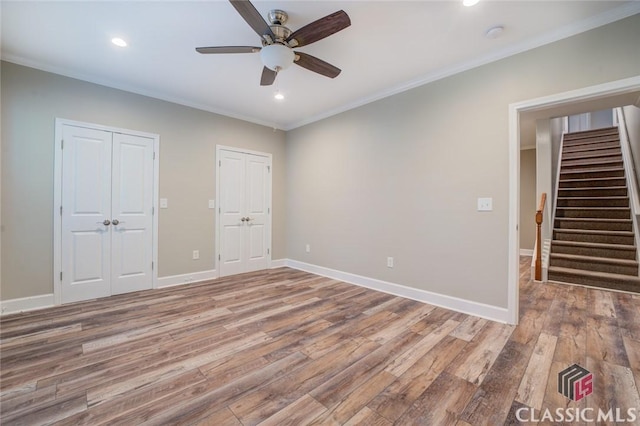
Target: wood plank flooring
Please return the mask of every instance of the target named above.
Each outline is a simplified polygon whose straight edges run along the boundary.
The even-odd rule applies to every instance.
[[[530,258],[521,258],[520,325],[509,326],[285,268],[221,279],[211,282],[117,296],[4,317],[0,321],[0,423],[7,425],[114,425],[163,424],[215,425],[480,425],[519,424],[516,411],[528,415],[565,407],[638,409],[640,423],[640,296],[572,286],[534,284],[529,277]],[[594,374],[594,393],[574,403],[557,392],[557,373],[576,362]],[[597,424],[616,424],[606,420]]]

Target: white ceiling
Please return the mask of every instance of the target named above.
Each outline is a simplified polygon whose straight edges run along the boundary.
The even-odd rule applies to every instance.
[[[235,45],[260,45],[258,37],[227,1],[11,1],[1,0],[1,55],[5,60],[230,116],[287,130],[439,78],[608,23],[640,12],[640,1],[482,1],[474,7],[464,7],[460,0],[434,1],[253,1],[254,6],[265,16],[269,10],[279,8],[289,13],[288,27],[294,30],[337,10],[346,10],[353,24],[343,31],[298,50],[314,55],[342,69],[342,73],[333,80],[295,66],[281,72],[272,87],[261,87],[259,83],[262,67],[258,54],[200,55],[193,49],[198,46]],[[503,25],[506,30],[495,40],[484,37],[486,30],[495,25]],[[123,49],[110,44],[110,39],[116,35],[126,39],[130,46]],[[287,95],[283,102],[272,99],[276,89]]]

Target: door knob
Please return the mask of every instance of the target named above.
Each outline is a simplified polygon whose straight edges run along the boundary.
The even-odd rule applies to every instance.
[[[107,219],[106,219],[101,223],[105,226],[108,226],[112,223]]]
[[[120,223],[118,219],[114,219],[112,222],[112,224],[116,226]]]
[[[246,220],[245,216],[244,218],[243,216],[241,219],[242,222],[245,222]]]
[[[246,217],[246,221],[248,222],[254,219],[252,218]]]

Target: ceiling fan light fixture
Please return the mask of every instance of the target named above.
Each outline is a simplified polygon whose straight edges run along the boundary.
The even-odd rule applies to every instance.
[[[263,65],[272,70],[278,72],[288,68],[293,63],[295,56],[293,50],[288,47],[281,44],[271,44],[263,47],[260,52],[261,58]]]

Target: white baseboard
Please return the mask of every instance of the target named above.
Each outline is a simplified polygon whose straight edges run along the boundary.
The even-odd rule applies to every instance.
[[[29,311],[54,306],[54,294],[41,295],[0,301],[0,314],[5,315],[13,313]]]
[[[279,268],[287,266],[286,261],[287,263],[287,259],[278,259],[276,260],[272,260],[271,263],[271,269]]]
[[[203,271],[185,274],[176,275],[163,277],[159,277],[157,281],[157,288],[163,288],[186,284],[199,282],[216,279],[218,278],[218,274],[216,270],[210,270],[208,271]]]
[[[519,253],[521,257],[522,256],[533,256],[533,250],[531,249],[520,249]]]
[[[467,300],[413,288],[402,285],[353,274],[289,259],[286,259],[286,266],[300,270],[323,276],[394,295],[434,305],[459,312],[488,319],[496,322],[508,323],[508,309]]]

